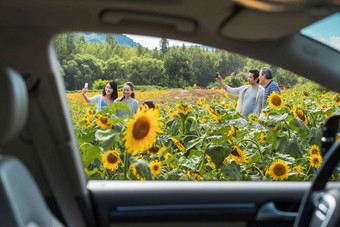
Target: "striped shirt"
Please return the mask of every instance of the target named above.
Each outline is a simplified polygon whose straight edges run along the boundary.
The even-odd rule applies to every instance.
[[[271,80],[265,88],[264,97],[262,107],[265,107],[267,100],[270,95],[273,91],[276,91],[276,93],[280,94],[280,89],[277,83],[273,80]]]

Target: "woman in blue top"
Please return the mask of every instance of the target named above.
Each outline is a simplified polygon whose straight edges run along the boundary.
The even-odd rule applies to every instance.
[[[114,100],[118,98],[118,96],[117,85],[115,81],[112,80],[107,83],[105,88],[103,90],[102,95],[95,95],[94,97],[90,98],[89,99],[86,95],[86,93],[88,89],[87,87],[84,87],[82,91],[82,94],[84,98],[87,103],[94,102],[96,103],[97,112],[99,112],[103,107],[108,106],[112,103],[114,102]]]
[[[123,97],[119,99],[115,100],[115,102],[123,102],[128,104],[130,108],[131,112],[130,115],[131,117],[136,113],[139,106],[139,102],[133,97],[135,97],[134,90],[134,85],[130,82],[126,82],[123,87]],[[128,115],[128,111],[124,110],[118,110],[116,111],[117,117],[121,117],[127,115]]]

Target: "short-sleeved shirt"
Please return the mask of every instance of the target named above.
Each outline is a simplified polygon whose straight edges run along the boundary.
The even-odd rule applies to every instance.
[[[254,106],[255,106],[258,89],[258,87],[252,87],[250,86],[249,88],[245,90],[243,100],[243,105],[242,114],[245,120],[249,121],[248,116],[250,114],[254,112]]]
[[[137,111],[139,106],[139,102],[136,99],[132,98],[127,100],[125,99],[124,99],[121,101],[119,100],[121,99],[116,99],[115,102],[119,102],[123,102],[129,105],[131,111],[130,116],[132,117]],[[120,118],[121,117],[126,116],[124,115],[128,115],[128,111],[124,110],[116,110],[116,116]]]
[[[103,97],[102,95],[96,95],[93,97],[89,98],[89,99],[91,103],[94,102],[95,102],[97,112],[101,111],[102,107]]]
[[[280,94],[280,89],[277,83],[273,80],[272,79],[269,83],[265,88],[264,97],[262,105],[263,108],[265,106],[268,98],[273,91],[274,91],[279,94]]]

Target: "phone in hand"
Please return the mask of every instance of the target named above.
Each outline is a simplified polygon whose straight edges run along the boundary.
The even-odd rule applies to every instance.
[[[85,83],[85,84],[84,88],[88,88],[88,83]]]
[[[219,72],[217,70],[215,73],[216,78],[218,78],[219,74]]]

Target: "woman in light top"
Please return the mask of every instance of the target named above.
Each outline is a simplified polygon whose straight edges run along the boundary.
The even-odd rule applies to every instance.
[[[126,82],[123,87],[123,97],[115,100],[115,102],[123,102],[129,105],[131,111],[130,115],[131,117],[136,113],[139,106],[139,102],[135,99],[134,86],[131,82]],[[124,110],[118,110],[116,111],[117,117],[121,117],[127,115],[128,115],[128,111]]]
[[[112,80],[107,83],[105,88],[103,90],[102,95],[95,95],[94,97],[90,98],[87,97],[86,94],[88,90],[87,86],[83,88],[82,93],[82,94],[84,98],[87,103],[94,102],[96,103],[96,108],[98,113],[103,107],[108,106],[112,103],[114,102],[114,100],[118,98],[118,96],[117,85],[115,81]]]

